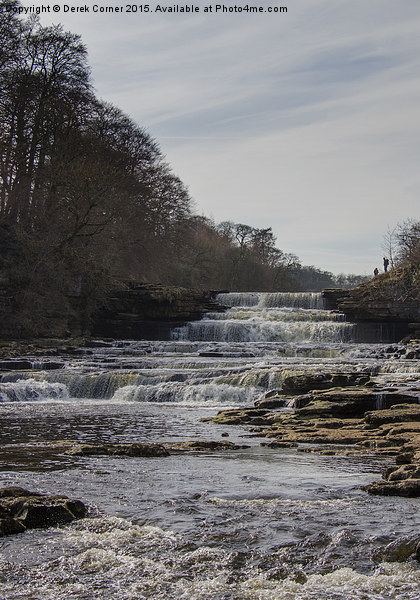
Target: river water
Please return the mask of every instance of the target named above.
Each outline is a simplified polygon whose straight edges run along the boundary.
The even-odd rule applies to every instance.
[[[65,494],[89,505],[89,517],[65,527],[31,531],[0,539],[0,598],[7,600],[141,600],[145,599],[232,600],[354,600],[420,599],[420,568],[416,561],[396,562],[393,547],[419,531],[418,500],[369,496],[359,487],[379,478],[384,462],[373,455],[329,455],[305,452],[305,445],[286,449],[268,449],[244,427],[218,425],[201,421],[222,409],[250,405],[268,391],[280,388],[285,376],[303,372],[364,372],[390,386],[419,381],[419,361],[402,359],[394,352],[383,353],[383,344],[355,344],[356,331],[341,315],[324,310],[319,294],[222,294],[219,299],[230,308],[224,313],[207,314],[203,320],[172,331],[172,341],[112,341],[62,357],[63,369],[41,371],[36,367],[49,359],[34,359],[32,371],[4,373],[0,380],[0,405],[2,486],[16,485],[50,494]],[[66,440],[88,442],[164,442],[193,440],[228,440],[248,447],[233,451],[175,454],[163,458],[73,457],[50,444]]]

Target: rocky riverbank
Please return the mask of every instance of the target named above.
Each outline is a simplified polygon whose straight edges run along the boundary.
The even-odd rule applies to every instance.
[[[420,498],[420,382],[417,374],[393,385],[384,385],[364,373],[353,372],[346,374],[341,373],[305,374],[292,376],[286,379],[281,390],[272,390],[252,407],[220,411],[217,415],[205,420],[224,425],[247,425],[255,436],[267,438],[260,444],[275,448],[298,446],[300,451],[333,454],[373,453],[387,457],[395,457],[396,466],[384,471],[384,480],[363,488],[371,494],[396,495]]]
[[[365,324],[369,323],[392,324],[396,329],[396,335],[410,339],[420,339],[420,273],[418,265],[394,270],[379,275],[371,280],[363,283],[353,289],[323,289],[323,295],[329,309],[338,310],[344,313],[348,321]]]
[[[211,311],[215,312],[224,310],[222,306],[213,299],[214,293],[210,291],[202,291],[178,287],[165,286],[157,284],[131,283],[123,289],[116,290],[107,300],[106,304],[93,316],[92,335],[110,337],[117,339],[169,339],[169,330],[187,321],[200,319],[207,312]]]
[[[213,299],[216,292],[203,290],[138,282],[119,283],[119,286],[109,291],[101,305],[86,308],[87,300],[79,295],[71,293],[66,298],[68,305],[57,308],[51,315],[46,309],[41,323],[37,324],[31,314],[27,319],[32,325],[25,325],[22,315],[15,311],[13,302],[4,300],[12,294],[0,280],[0,339],[21,341],[30,336],[34,338],[78,338],[82,336],[111,337],[117,339],[168,339],[170,329],[189,321],[199,319],[208,311],[217,312],[225,309]]]

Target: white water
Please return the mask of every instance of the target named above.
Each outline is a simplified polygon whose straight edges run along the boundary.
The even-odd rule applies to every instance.
[[[248,292],[246,293],[222,293],[217,295],[217,300],[223,305],[229,307],[235,307],[239,306],[244,307],[273,308],[323,309],[325,309],[324,301],[320,293],[294,293],[280,292],[276,293],[256,292]]]
[[[247,342],[315,342],[328,343],[353,341],[354,325],[344,322],[343,316],[323,310],[323,298],[318,293],[224,293],[217,296],[220,303],[231,308],[226,314],[210,314],[201,321],[191,323],[173,332],[173,339],[196,341]]]
[[[251,405],[268,391],[281,388],[284,377],[302,372],[345,373],[356,371],[369,374],[383,387],[408,389],[420,395],[419,361],[396,358],[375,345],[353,343],[352,328],[340,315],[323,310],[319,294],[225,294],[219,298],[231,308],[174,331],[172,342],[123,341],[84,351],[80,356],[62,357],[65,369],[6,373],[0,379],[0,417],[1,425],[0,465],[4,485],[17,485],[48,493],[59,493],[84,500],[90,507],[90,517],[63,528],[34,530],[4,539],[0,551],[0,598],[6,600],[339,600],[419,600],[420,570],[416,562],[395,563],[386,546],[420,531],[417,499],[369,497],[359,487],[379,478],[383,462],[373,456],[345,457],[303,453],[296,449],[267,449],[242,426],[228,427],[199,421],[223,408]],[[73,457],[53,448],[64,439],[90,443],[167,442],[194,439],[220,440],[224,434],[233,442],[251,446],[240,451],[176,455],[161,458]]]
[[[68,399],[68,390],[64,384],[56,383],[49,383],[45,381],[37,381],[32,378],[28,378],[12,383],[0,383],[0,402],[22,402],[44,400],[64,400]]]

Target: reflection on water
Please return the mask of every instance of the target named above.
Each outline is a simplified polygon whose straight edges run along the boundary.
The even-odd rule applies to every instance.
[[[205,409],[152,404],[76,401],[61,403],[57,402],[23,403],[16,414],[16,405],[2,405],[2,427],[7,439],[1,455],[4,485],[16,485],[51,493],[65,493],[89,503],[92,517],[62,529],[29,532],[5,539],[0,553],[1,588],[4,598],[21,598],[30,589],[30,598],[121,598],[125,599],[150,598],[239,598],[350,598],[346,593],[362,593],[359,598],[374,598],[386,580],[387,598],[397,598],[402,584],[407,598],[415,600],[414,590],[419,581],[415,565],[387,565],[388,575],[379,574],[378,551],[399,537],[409,536],[418,528],[417,499],[369,497],[358,488],[375,478],[382,464],[372,457],[327,456],[290,449],[277,450],[259,446],[259,439],[246,437],[246,429],[231,427],[229,440],[249,444],[251,448],[231,452],[191,453],[161,458],[69,457],[56,449],[36,447],[37,442],[79,439],[90,442],[167,441],[185,439],[220,439],[224,427],[199,422],[199,418],[210,413]],[[13,444],[13,435],[22,441],[18,447]],[[40,572],[48,573],[41,585]],[[341,591],[342,580],[349,591]]]

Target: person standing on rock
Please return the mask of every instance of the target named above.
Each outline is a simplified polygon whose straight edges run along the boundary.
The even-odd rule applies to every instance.
[[[379,272],[378,268],[375,267],[374,272],[373,270],[374,276],[374,277],[378,276]]]
[[[384,272],[387,272],[389,264],[389,259],[385,257],[383,257],[383,260]]]

